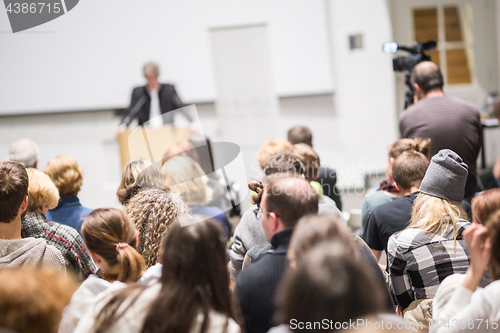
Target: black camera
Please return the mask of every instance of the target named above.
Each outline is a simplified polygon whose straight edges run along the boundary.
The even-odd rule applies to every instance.
[[[414,93],[410,78],[411,72],[417,64],[423,61],[430,61],[431,59],[429,55],[424,52],[436,48],[437,44],[435,41],[429,41],[423,44],[417,43],[411,47],[399,45],[394,42],[384,43],[382,48],[384,53],[395,53],[400,50],[410,53],[412,55],[406,57],[402,56],[393,58],[393,70],[396,72],[401,72],[408,71],[405,77],[405,83],[409,89],[406,93],[405,100],[405,109],[413,103]]]

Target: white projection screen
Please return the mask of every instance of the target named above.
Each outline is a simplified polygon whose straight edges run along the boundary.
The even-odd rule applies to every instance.
[[[141,68],[144,63],[151,60],[159,62],[161,69],[160,81],[174,83],[184,103],[194,103],[214,101],[216,95],[213,63],[210,40],[210,29],[229,26],[265,24],[269,30],[273,84],[278,96],[288,96],[331,92],[333,88],[329,50],[328,31],[324,0],[272,0],[237,1],[231,0],[185,0],[181,1],[165,0],[80,0],[74,8],[50,22],[18,33],[12,33],[5,7],[0,4],[0,115],[30,113],[78,111],[123,108],[128,105],[132,87],[143,84]]]

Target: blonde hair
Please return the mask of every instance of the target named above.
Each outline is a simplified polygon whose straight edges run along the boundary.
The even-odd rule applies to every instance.
[[[413,205],[411,221],[407,228],[419,228],[423,232],[437,234],[441,231],[441,236],[446,232],[446,228],[443,228],[444,225],[451,222],[453,226],[454,240],[456,241],[457,234],[456,223],[459,219],[468,219],[467,215],[463,209],[460,202],[451,201],[429,195],[421,192],[417,197]]]
[[[69,156],[57,156],[49,161],[44,171],[51,179],[59,190],[59,195],[63,197],[66,196],[76,196],[80,190],[83,182],[82,177],[83,172],[75,159]]]
[[[313,150],[311,146],[303,143],[299,143],[292,146],[291,153],[297,156],[304,166],[306,174],[305,174],[307,181],[314,181],[318,176],[320,165],[320,159],[317,153]]]
[[[11,329],[18,333],[56,333],[62,316],[62,312],[66,305],[69,304],[71,297],[77,286],[74,282],[58,271],[48,268],[38,269],[25,266],[20,268],[5,268],[0,271],[0,321],[0,327]]]
[[[260,146],[257,156],[257,159],[262,169],[265,167],[267,159],[272,156],[283,151],[288,150],[292,147],[291,143],[281,138],[277,138],[277,139],[266,141]]]
[[[28,212],[32,212],[36,211],[40,207],[46,206],[50,209],[55,208],[58,204],[59,198],[59,194],[58,190],[48,175],[42,172],[32,168],[28,168],[27,171],[29,180],[28,195],[29,196],[28,203]]]
[[[159,69],[159,65],[156,63],[151,61],[144,64],[143,69],[143,75],[145,76],[150,73],[155,73],[158,77],[160,72]]]
[[[203,205],[209,202],[212,197],[212,193],[207,186],[208,178],[198,163],[191,158],[186,156],[175,156],[168,160],[162,167],[162,171],[166,181],[169,185],[172,192],[180,196],[186,204],[198,204]]]

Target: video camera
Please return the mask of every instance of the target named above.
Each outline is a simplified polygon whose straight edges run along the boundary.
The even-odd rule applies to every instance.
[[[421,44],[417,42],[411,47],[399,45],[394,42],[384,43],[382,50],[386,53],[395,53],[398,51],[406,51],[412,55],[404,57],[402,56],[393,58],[393,70],[396,72],[401,72],[408,71],[405,76],[405,83],[409,89],[406,93],[405,98],[405,109],[413,103],[414,95],[414,91],[411,82],[411,72],[417,64],[423,61],[430,61],[431,59],[429,55],[424,52],[436,48],[437,44],[435,41],[428,41],[428,42]]]

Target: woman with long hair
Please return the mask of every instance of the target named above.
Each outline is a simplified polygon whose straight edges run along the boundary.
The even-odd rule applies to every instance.
[[[139,242],[137,248],[138,252],[143,256],[147,267],[155,266],[158,262],[159,256],[159,252],[162,240],[173,225],[178,223],[178,218],[186,214],[188,210],[180,197],[174,194],[158,189],[152,188],[142,190],[130,200],[125,210],[130,217],[139,232]]]
[[[125,283],[138,281],[145,270],[144,260],[135,248],[138,242],[138,232],[129,217],[122,211],[112,208],[101,208],[93,211],[84,221],[82,228],[82,235],[92,257],[100,269],[100,277],[92,275],[83,282],[72,298],[70,304],[64,312],[58,333],[72,332],[85,312],[96,300],[99,294],[109,288],[114,280]]]
[[[229,286],[229,277],[227,269],[227,258],[224,235],[218,223],[212,220],[191,224],[193,220],[183,220],[178,224],[173,225],[163,241],[163,269],[160,282],[150,287],[135,286],[130,287],[101,300],[80,322],[74,333],[91,332],[97,333],[112,332],[126,333],[169,332],[221,332],[238,333],[240,329],[234,318],[234,313]]]
[[[461,202],[464,196],[465,183],[468,175],[467,166],[457,154],[450,150],[444,149],[431,158],[431,162],[421,183],[420,192],[414,204],[410,223],[406,229],[396,233],[391,236],[388,243],[388,269],[394,293],[401,310],[420,308],[424,309],[422,322],[429,324],[430,317],[425,309],[430,309],[430,305],[438,287],[444,278],[455,273],[465,273],[469,265],[469,258],[466,244],[462,237],[464,230],[471,225],[467,220],[467,215],[461,206]]]

